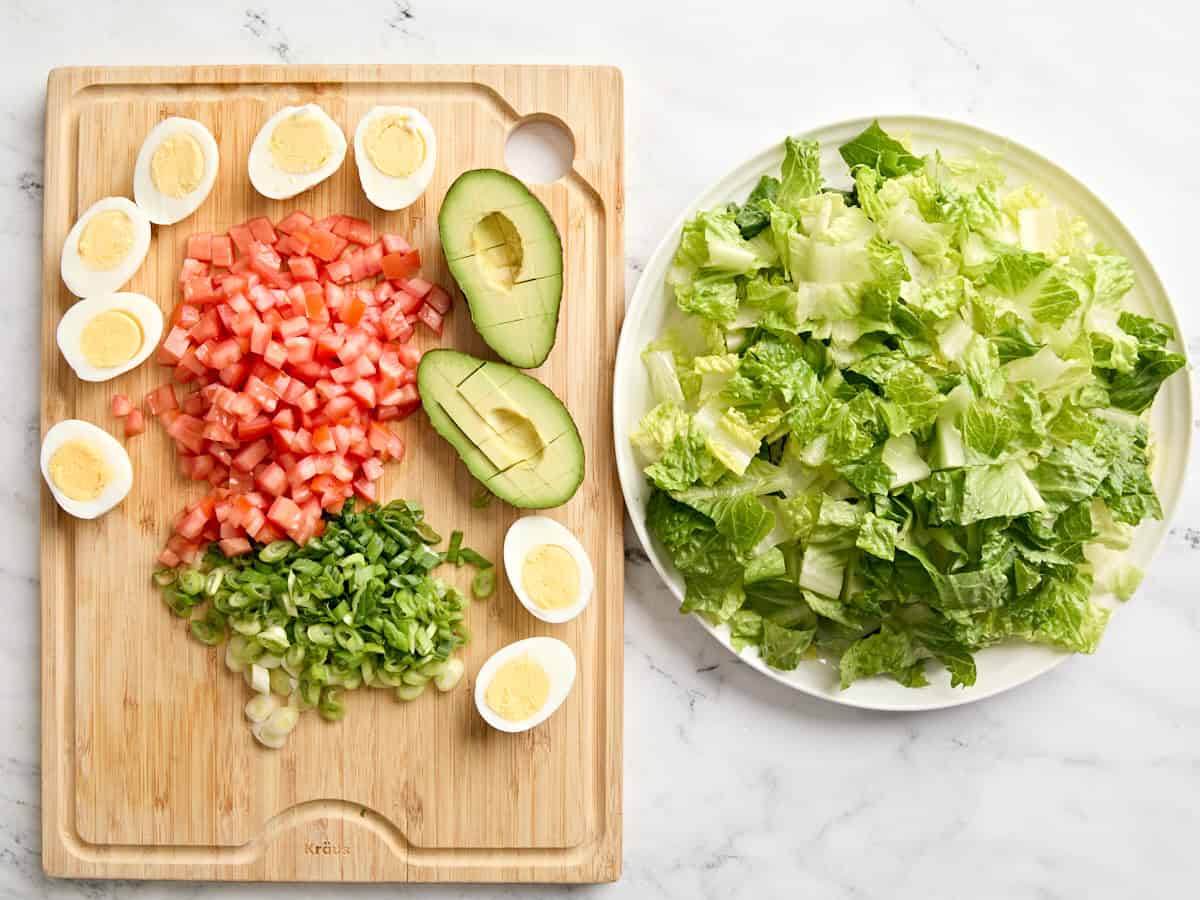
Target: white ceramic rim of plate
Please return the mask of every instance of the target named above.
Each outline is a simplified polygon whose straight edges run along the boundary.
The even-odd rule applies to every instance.
[[[756,153],[699,195],[675,220],[647,262],[625,316],[614,371],[614,435],[618,472],[626,507],[639,540],[653,566],[678,602],[682,600],[682,582],[672,565],[660,556],[644,522],[645,481],[627,437],[649,404],[640,354],[647,340],[646,325],[652,319],[661,320],[667,311],[655,301],[662,296],[664,277],[684,222],[698,210],[731,200],[741,201],[760,174],[776,174],[783,156],[781,139]],[[823,161],[840,144],[877,119],[890,134],[911,135],[919,153],[956,140],[971,147],[1003,151],[1002,166],[1010,173],[1017,169],[1041,170],[1033,186],[1084,217],[1097,237],[1120,250],[1133,264],[1137,277],[1132,306],[1149,310],[1176,328],[1176,351],[1186,354],[1177,317],[1159,277],[1139,243],[1103,200],[1062,168],[1030,147],[979,127],[944,118],[915,114],[896,114],[847,119],[806,130],[801,135],[821,140]],[[794,672],[780,672],[765,665],[754,648],[734,652],[725,626],[715,627],[696,614],[693,618],[748,666],[789,687],[841,705],[884,711],[928,711],[979,701],[1029,682],[1074,655],[1046,647],[1016,643],[987,648],[976,654],[980,675],[974,688],[950,689],[948,675],[939,667],[930,673],[930,687],[910,689],[879,677],[858,682],[841,692],[831,666],[807,660]],[[1163,520],[1140,525],[1128,558],[1146,570],[1161,547],[1182,493],[1191,449],[1192,395],[1189,377],[1170,379],[1161,391],[1151,414],[1151,438],[1159,450],[1153,475],[1163,508]],[[1164,444],[1177,451],[1164,460]],[[1119,627],[1120,616],[1116,614],[1108,627]]]

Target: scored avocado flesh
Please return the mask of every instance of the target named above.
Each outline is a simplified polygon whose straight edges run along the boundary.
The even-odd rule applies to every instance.
[[[449,267],[467,302],[473,321],[481,336],[503,359],[520,368],[531,368],[542,364],[554,344],[563,285],[562,243],[554,223],[545,207],[520,181],[498,170],[474,170],[461,175],[448,191],[439,216],[439,231]]]
[[[440,350],[425,354],[418,372],[422,402],[435,428],[454,446],[472,474],[500,498],[518,507],[544,508],[561,504],[572,496],[583,478],[583,448],[570,414],[545,386],[514,369],[498,363],[486,362],[454,351]]]

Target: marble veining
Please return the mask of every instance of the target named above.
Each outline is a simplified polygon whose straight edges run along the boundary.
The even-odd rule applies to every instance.
[[[967,119],[1032,145],[1073,172],[1108,202],[1141,241],[1176,301],[1190,352],[1200,354],[1200,314],[1193,300],[1200,121],[1196,104],[1200,17],[1192,6],[1160,0],[1109,12],[1093,3],[1058,0],[985,6],[940,0],[838,4],[616,1],[588,6],[518,0],[504,3],[370,0],[338,7],[309,0],[148,4],[102,0],[80,7],[63,0],[5,0],[0,6],[0,229],[4,277],[0,350],[9,382],[0,414],[0,592],[6,612],[0,648],[0,898],[391,897],[397,888],[47,881],[40,867],[37,538],[38,350],[44,81],[51,66],[78,64],[544,61],[615,63],[625,70],[627,119],[627,290],[631,295],[646,260],[682,206],[739,160],[790,130],[871,112],[921,112]],[[670,898],[1104,898],[1185,896],[1196,889],[1200,788],[1200,617],[1193,577],[1200,558],[1200,486],[1193,477],[1157,563],[1136,599],[1118,613],[1097,657],[1073,659],[1032,685],[975,705],[937,713],[882,715],[839,707],[792,692],[743,666],[675,608],[629,529],[626,540],[625,852],[623,881],[612,887],[415,887],[402,889],[411,898],[665,897]]]

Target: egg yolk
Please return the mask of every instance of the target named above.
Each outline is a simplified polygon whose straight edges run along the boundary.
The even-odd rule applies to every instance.
[[[496,714],[509,721],[518,722],[529,718],[544,706],[549,696],[550,684],[548,672],[538,663],[526,655],[512,659],[499,668],[487,688],[485,698],[488,705]]]
[[[132,248],[134,240],[133,222],[125,212],[118,210],[107,210],[92,216],[83,228],[78,241],[78,254],[83,263],[92,270],[111,270],[120,264],[127,256]]]
[[[286,118],[276,125],[271,135],[270,150],[275,165],[286,173],[305,174],[316,171],[328,162],[332,155],[332,150],[323,121],[312,114],[299,113]]]
[[[102,456],[95,447],[82,440],[75,440],[66,442],[55,451],[49,462],[50,479],[63,495],[76,501],[91,501],[100,496],[110,479],[110,471]]]
[[[111,368],[122,364],[133,358],[141,348],[144,340],[142,330],[136,318],[121,310],[107,310],[91,318],[83,327],[80,337],[80,350],[89,364],[97,368]]]
[[[202,149],[196,140],[187,132],[179,132],[169,136],[160,142],[152,155],[150,166],[152,181],[161,194],[174,198],[183,197],[195,191],[202,181],[205,167]]]
[[[397,115],[379,116],[370,122],[364,139],[364,143],[368,158],[375,167],[384,174],[393,177],[405,177],[412,174],[425,159],[426,148],[423,136],[405,117]]]
[[[546,609],[561,609],[572,605],[579,596],[580,584],[579,568],[573,556],[562,545],[544,544],[536,547],[525,557],[522,568],[522,584],[526,593],[537,606]]]

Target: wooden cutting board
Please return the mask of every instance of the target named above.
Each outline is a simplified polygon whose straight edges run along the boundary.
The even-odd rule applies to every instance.
[[[187,235],[301,207],[317,216],[340,212],[371,220],[376,230],[407,233],[422,252],[426,274],[451,286],[437,238],[437,212],[448,185],[465,168],[505,166],[505,140],[515,124],[548,116],[565,123],[576,141],[574,169],[556,183],[534,187],[562,232],[565,256],[564,302],[555,349],[536,375],[563,399],[579,426],[588,457],[585,482],[570,503],[549,513],[581,537],[597,570],[597,593],[585,614],[567,625],[546,625],[526,614],[505,582],[491,601],[471,604],[465,679],[454,692],[399,704],[389,691],[353,691],[345,720],[333,725],[307,713],[283,751],[257,746],[242,719],[249,688],[167,611],[150,580],[156,554],[169,534],[172,514],[203,491],[178,475],[171,443],[157,424],[127,443],[135,471],[134,490],[116,510],[94,522],[73,520],[41,492],[43,862],[50,875],[87,877],[335,881],[608,881],[619,876],[621,839],[622,510],[612,449],[611,376],[623,306],[623,99],[621,73],[614,68],[543,66],[61,68],[49,74],[45,166],[42,433],[65,417],[87,419],[121,436],[107,405],[114,392],[140,398],[170,375],[152,361],[106,384],[86,384],[75,378],[54,344],[58,319],[74,300],[58,277],[61,245],[77,215],[100,196],[131,196],[134,159],[149,128],[171,114],[196,118],[212,129],[221,150],[221,169],[213,193],[195,215],[174,227],[155,227],[148,259],[126,289],[154,297],[166,314],[178,300],[177,277]],[[335,177],[291,201],[266,201],[251,188],[246,175],[247,149],[260,126],[277,108],[317,101],[351,135],[362,114],[376,104],[412,105],[425,112],[439,137],[436,170],[426,195],[407,211],[387,214],[367,204],[351,152]],[[566,640],[578,656],[579,676],[571,695],[547,723],[521,736],[487,729],[473,706],[474,676],[488,654],[515,640],[544,633]],[[461,527],[469,545],[499,561],[503,534],[519,513],[497,501],[482,511],[469,505],[477,485],[420,413],[399,425],[409,456],[388,468],[381,496],[418,499],[441,534]],[[459,298],[440,344],[490,358]],[[450,576],[465,588],[469,569]]]

